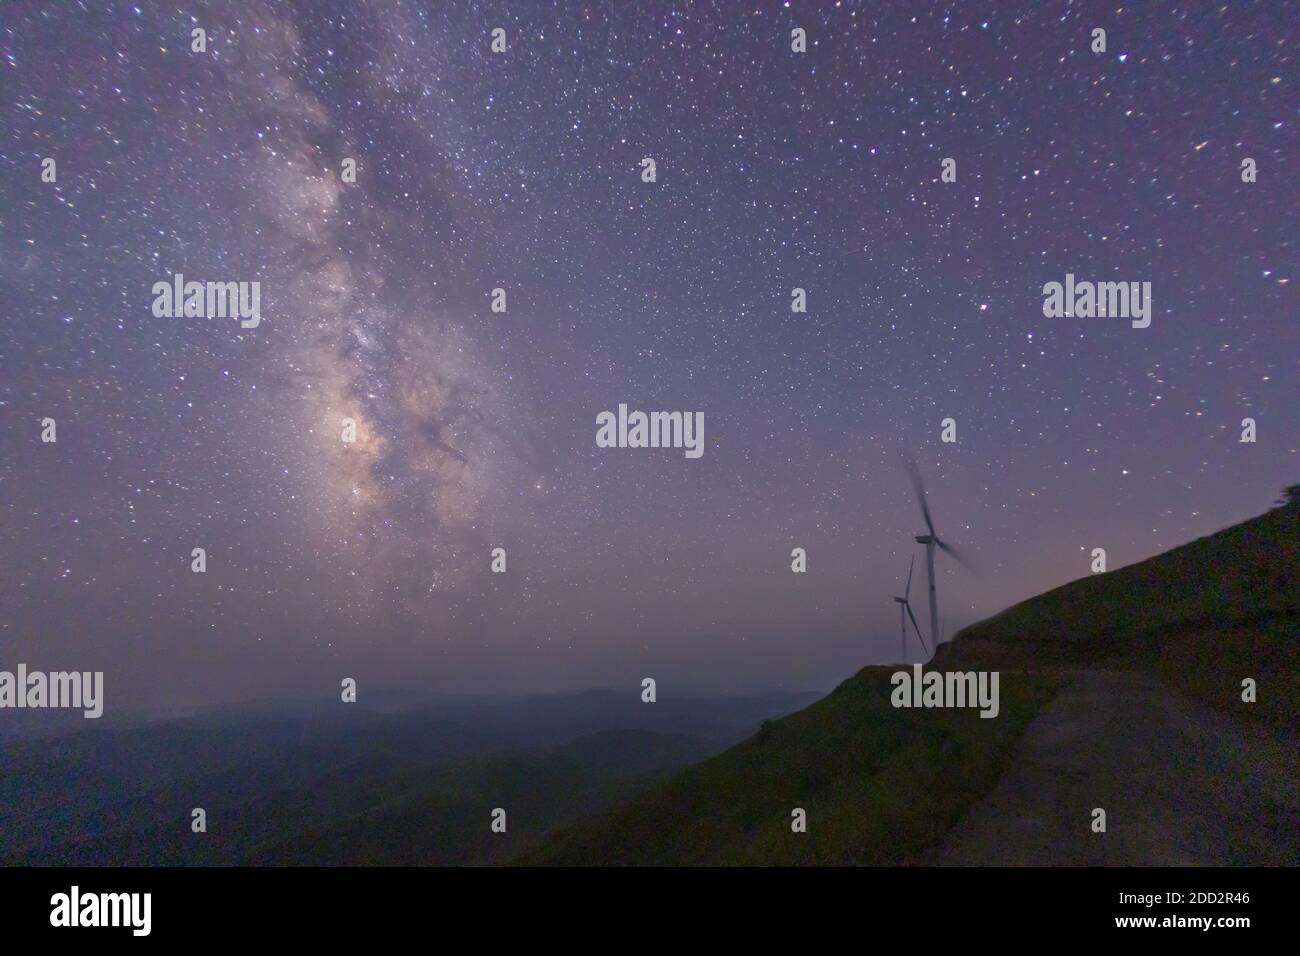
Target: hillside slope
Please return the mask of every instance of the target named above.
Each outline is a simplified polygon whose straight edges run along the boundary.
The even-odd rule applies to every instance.
[[[1073,582],[968,628],[941,650],[932,667],[942,670],[1001,670],[1001,715],[985,721],[972,710],[892,708],[888,668],[865,668],[815,705],[767,725],[757,736],[702,764],[685,769],[612,813],[557,833],[518,861],[525,864],[884,864],[920,861],[1021,756],[1018,739],[1059,688],[1078,680],[1080,668],[1103,666],[1159,674],[1224,710],[1294,725],[1297,628],[1300,611],[1300,510],[1292,506],[1274,511],[1127,568]],[[1241,679],[1256,678],[1262,693],[1258,704],[1241,703]],[[791,811],[798,806],[807,812],[808,832],[792,833]],[[1096,749],[1084,756],[1090,764],[1106,764],[1109,755]],[[1172,781],[1179,770],[1163,768]]]
[[[1271,511],[1146,560],[1103,574],[1089,575],[1018,604],[963,631],[957,639],[1032,642],[1044,653],[1077,654],[1119,649],[1125,638],[1209,619],[1221,624],[1250,623],[1273,618],[1300,619],[1300,507],[1292,506]]]
[[[631,795],[660,772],[711,756],[719,747],[698,739],[639,731],[611,731],[587,737],[544,752],[492,754],[409,778],[400,792],[389,795],[381,805],[319,826],[305,826],[291,836],[274,839],[245,853],[240,863],[260,865],[479,865],[509,860],[559,825],[605,810]],[[502,834],[490,830],[490,811],[496,807],[507,808],[507,830]]]
[[[1247,719],[1263,719],[1281,727],[1293,726],[1300,693],[1300,506],[1282,507],[1144,561],[1104,574],[1090,575],[1023,602],[965,629],[941,649],[936,662],[946,666],[1016,667],[1107,666],[1148,670],[1215,707],[1230,710]],[[1242,679],[1254,678],[1260,694],[1256,704],[1242,705]]]
[[[528,864],[586,865],[665,864],[885,864],[903,862],[940,837],[975,799],[991,788],[1009,762],[1012,745],[1034,712],[1051,697],[1052,679],[1004,673],[1000,689],[1001,713],[997,719],[981,719],[975,710],[894,709],[890,703],[889,668],[867,668],[840,685],[832,694],[802,711],[769,723],[755,736],[711,760],[686,769],[603,819],[585,821],[558,833],[519,861]],[[792,813],[796,807],[807,812],[807,833],[792,833]]]

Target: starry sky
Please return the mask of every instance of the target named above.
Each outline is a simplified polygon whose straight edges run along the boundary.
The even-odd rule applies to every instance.
[[[938,557],[940,612],[947,632],[1088,572],[1094,546],[1117,568],[1261,512],[1300,474],[1297,295],[1297,12],[1291,3],[870,2],[582,3],[379,0],[112,2],[5,2],[0,24],[0,667],[104,670],[107,707],[177,707],[258,697],[336,696],[343,676],[369,688],[516,693],[658,682],[660,695],[827,689],[866,663],[897,661],[897,590],[924,526],[901,460],[916,455],[940,534],[970,555],[975,573]],[[618,407],[704,412],[706,451],[596,448],[596,414]],[[231,318],[153,316],[151,287],[179,272],[189,280],[261,282],[261,325],[248,330]],[[1152,282],[1153,321],[1043,317],[1043,284],[1076,278]],[[808,573],[791,573],[791,548],[807,549]],[[489,572],[493,547],[506,549],[507,573]],[[790,311],[792,288],[807,289],[807,313]],[[1240,443],[1242,418],[1257,420],[1257,442]],[[207,572],[191,573],[192,548],[207,550]],[[342,418],[357,421],[357,442],[340,441]],[[793,28],[807,30],[807,53],[791,51]],[[57,442],[41,442],[43,418],[57,420]],[[940,421],[952,417],[958,441],[940,442]],[[490,310],[492,289],[507,290],[506,313]],[[1244,157],[1257,161],[1257,182],[1240,181]],[[940,181],[944,157],[956,159],[956,182]],[[206,30],[207,52],[192,52],[192,29]],[[1107,30],[1107,52],[1089,48],[1096,27]],[[56,182],[41,182],[44,158],[56,159]]]

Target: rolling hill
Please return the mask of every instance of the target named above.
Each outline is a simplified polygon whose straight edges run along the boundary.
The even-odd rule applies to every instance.
[[[354,709],[335,702],[274,702],[217,708],[191,717],[138,726],[97,728],[0,744],[0,865],[136,865],[488,863],[520,852],[555,826],[607,807],[668,768],[701,760],[750,735],[763,719],[795,711],[821,695],[802,693],[714,699],[674,698],[647,707],[635,685],[624,691],[591,691],[509,699],[464,699],[391,712]],[[490,833],[487,812],[496,805],[510,808],[507,834]],[[199,806],[208,813],[207,833],[191,832],[191,810]]]
[[[492,754],[418,774],[408,774],[400,786],[360,812],[254,846],[242,855],[240,863],[264,865],[476,865],[505,862],[559,826],[608,808],[654,779],[657,771],[700,761],[719,749],[699,739],[640,731],[607,731],[541,752]],[[505,833],[490,830],[490,811],[498,806],[507,811]],[[278,812],[261,812],[261,819],[275,819]],[[330,781],[323,782],[327,793],[333,787]]]

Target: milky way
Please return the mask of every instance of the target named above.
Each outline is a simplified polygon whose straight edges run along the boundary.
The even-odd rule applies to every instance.
[[[660,682],[661,693],[823,687],[896,649],[895,594],[923,527],[899,461],[916,454],[943,534],[974,557],[979,575],[939,560],[945,632],[1089,571],[1090,550],[1104,546],[1115,568],[1262,511],[1298,471],[1295,7],[1276,3],[1121,7],[1084,3],[560,4],[452,2],[250,2],[10,4],[0,14],[0,549],[0,664],[104,671],[110,710],[115,692],[141,706],[335,692],[339,681],[441,691],[512,691]],[[705,452],[596,447],[596,415],[619,406],[703,412]],[[1069,275],[1152,284],[1153,322],[1044,316],[1042,288]],[[259,281],[262,321],[151,315],[151,286],[178,273],[198,281]],[[808,574],[790,573],[792,548],[807,549]],[[1238,441],[1245,417],[1259,423],[1256,444]],[[495,547],[509,556],[506,574],[488,570]],[[792,28],[807,30],[807,53],[791,51]],[[58,442],[40,441],[44,418],[58,421]],[[208,552],[206,573],[190,572],[194,547]],[[807,313],[790,311],[794,287],[806,289]],[[957,442],[940,442],[942,419],[956,420]],[[1095,27],[1108,31],[1104,54],[1089,48]]]

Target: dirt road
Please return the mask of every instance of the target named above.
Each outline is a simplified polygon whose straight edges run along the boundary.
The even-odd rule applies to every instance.
[[[1142,673],[1083,670],[1028,726],[1011,769],[922,862],[943,865],[1295,865],[1300,862],[1300,759],[1294,746],[1275,731],[1220,713]],[[1106,833],[1093,833],[1091,828],[1093,808],[1106,810]]]

